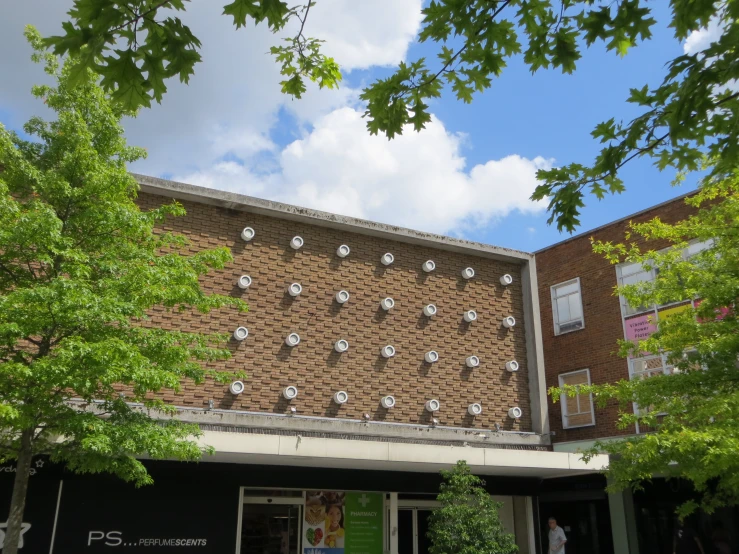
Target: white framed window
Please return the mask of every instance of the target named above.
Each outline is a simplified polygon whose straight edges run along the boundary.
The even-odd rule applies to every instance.
[[[650,355],[639,358],[633,358],[629,359],[629,369],[630,379],[647,379],[662,375],[668,375],[672,373],[673,367],[667,363],[667,354],[661,354],[659,355]],[[639,404],[633,403],[634,414],[639,415],[641,410]],[[645,413],[653,410],[651,405],[644,410]]]
[[[568,429],[595,425],[594,407],[591,393],[570,396],[562,394],[560,398],[562,409],[562,418],[563,428]],[[591,384],[589,369],[583,369],[559,375],[559,387],[566,385],[577,387]]]
[[[616,266],[617,280],[619,285],[630,285],[640,283],[654,281],[659,271],[653,268],[648,270],[638,263],[624,263]],[[699,253],[714,246],[713,238],[705,241],[693,241],[684,249],[682,254],[683,258],[687,260]],[[654,305],[634,307],[630,306],[624,297],[620,295],[620,299],[623,317],[624,317],[656,310]],[[688,297],[668,304],[660,305],[659,307],[675,304],[688,300]]]
[[[553,286],[551,288],[554,328],[555,336],[584,328],[584,321],[580,282],[579,277]]]

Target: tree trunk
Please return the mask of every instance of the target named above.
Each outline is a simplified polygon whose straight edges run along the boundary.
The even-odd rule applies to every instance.
[[[17,554],[21,534],[23,517],[29,480],[31,463],[33,455],[32,446],[33,429],[22,431],[20,449],[18,455],[14,484],[4,541],[3,554]]]

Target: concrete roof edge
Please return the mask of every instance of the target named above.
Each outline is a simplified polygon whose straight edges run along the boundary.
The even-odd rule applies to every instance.
[[[535,255],[574,240],[580,239],[584,236],[592,234],[612,226],[634,218],[677,201],[681,200],[698,192],[696,189],[682,194],[670,199],[643,209],[628,215],[601,225],[554,243],[535,251],[534,254]]]
[[[525,252],[410,229],[291,205],[230,192],[193,185],[139,174],[131,173],[141,187],[142,192],[217,206],[274,217],[302,222],[373,236],[440,249],[460,252],[474,255],[519,263],[525,263],[533,258],[533,254]]]

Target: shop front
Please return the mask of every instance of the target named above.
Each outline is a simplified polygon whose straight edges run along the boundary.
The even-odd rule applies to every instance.
[[[31,478],[21,552],[63,554],[128,552],[221,554],[230,552],[248,554],[428,554],[426,531],[440,481],[438,474],[427,473],[213,463],[188,464],[173,462],[147,463],[156,484],[139,488],[108,476],[75,476],[47,462]],[[521,552],[529,554],[533,530],[528,520],[538,482],[534,478],[487,478],[487,487],[502,504],[500,516],[507,529],[515,534]],[[1,522],[6,520],[13,474],[9,471],[2,474]]]

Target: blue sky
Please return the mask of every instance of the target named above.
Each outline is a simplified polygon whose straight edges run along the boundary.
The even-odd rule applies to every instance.
[[[659,84],[664,74],[663,68],[668,61],[683,53],[683,47],[667,26],[670,16],[667,2],[650,4],[658,21],[652,40],[642,43],[623,59],[598,44],[584,51],[575,72],[569,76],[557,70],[541,70],[533,75],[520,57],[515,59],[487,92],[476,95],[472,105],[457,101],[449,94],[432,105],[432,109],[451,131],[465,133],[469,139],[463,153],[470,164],[483,163],[488,159],[514,154],[531,157],[541,154],[553,158],[561,165],[572,162],[589,163],[599,151],[599,145],[590,134],[595,125],[612,117],[628,120],[640,112],[625,101],[631,88]],[[626,193],[606,197],[602,202],[589,195],[582,213],[580,233],[678,196],[695,187],[692,183],[672,186],[673,173],[657,171],[648,158],[631,162],[621,173],[627,187]],[[466,232],[466,238],[530,251],[539,249],[570,236],[546,224],[547,214],[523,215],[514,211],[505,218],[505,225],[495,224]],[[357,84],[372,80],[387,71],[352,71],[346,81]],[[409,58],[430,57],[435,53],[434,45],[415,43],[410,49]]]
[[[589,134],[596,124],[611,117],[627,120],[638,113],[625,102],[629,88],[658,83],[666,63],[684,50],[666,26],[669,19],[666,2],[650,4],[658,21],[653,38],[622,59],[598,45],[585,51],[573,76],[552,69],[532,75],[520,58],[514,59],[488,92],[476,95],[472,104],[463,104],[448,94],[430,106],[436,120],[419,136],[409,133],[392,143],[366,135],[357,96],[362,86],[388,73],[399,59],[434,58],[434,45],[419,45],[413,40],[420,21],[421,0],[375,0],[374,4],[335,0],[320,0],[311,15],[309,32],[325,39],[328,50],[345,67],[345,80],[340,91],[310,90],[303,101],[292,101],[280,95],[276,65],[264,54],[278,38],[259,28],[236,33],[208,0],[194,0],[185,19],[204,43],[203,61],[189,87],[173,84],[162,105],[143,112],[137,120],[125,123],[130,142],[147,147],[149,159],[132,167],[136,171],[277,200],[528,251],[538,249],[568,237],[546,224],[547,212],[527,200],[536,183],[533,174],[539,166],[591,161],[599,148]],[[0,22],[0,48],[7,53],[0,61],[0,74],[16,76],[0,82],[0,121],[16,129],[29,115],[44,111],[27,94],[31,84],[43,79],[42,71],[28,61],[28,49],[21,36],[23,24],[33,23],[45,34],[56,33],[72,0],[62,0],[50,6],[43,0],[27,0]],[[628,191],[601,201],[588,197],[579,233],[685,193],[691,186],[671,187],[672,174],[655,171],[649,160],[635,160],[622,173]]]

